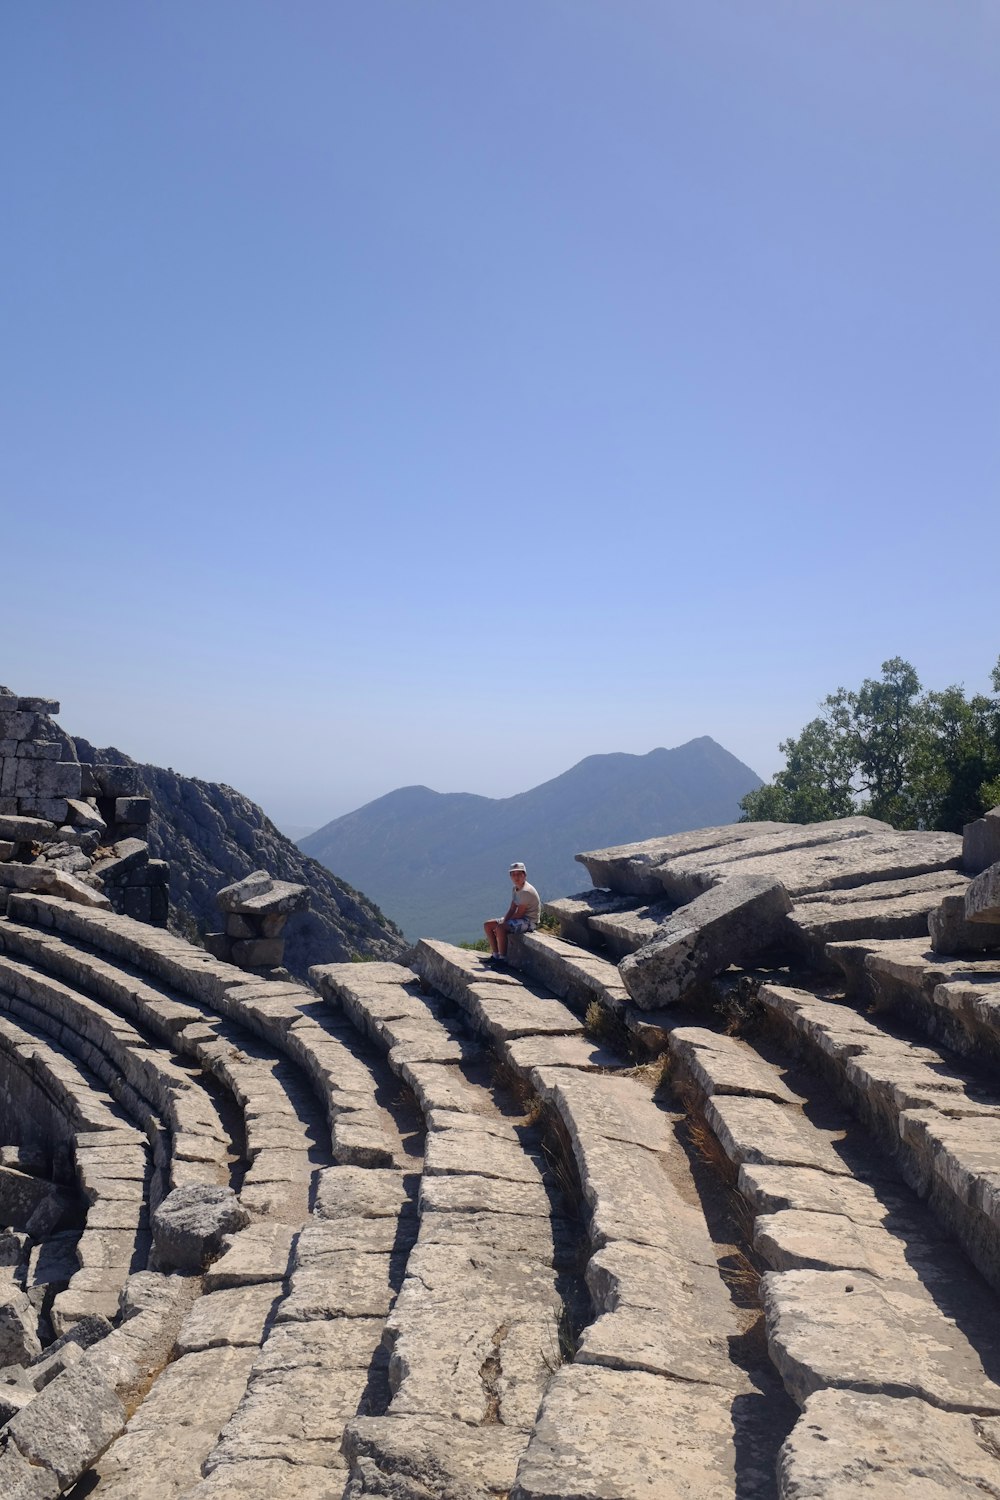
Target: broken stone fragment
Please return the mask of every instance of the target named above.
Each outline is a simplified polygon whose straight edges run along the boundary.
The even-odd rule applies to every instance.
[[[734,963],[745,965],[780,938],[791,903],[782,883],[773,877],[734,875],[674,912],[663,922],[658,936],[621,962],[620,973],[631,998],[640,1008],[648,1010],[675,1003]]]
[[[27,1295],[17,1287],[9,1286],[0,1290],[0,1366],[12,1365],[23,1366],[42,1352],[38,1336],[37,1313]]]
[[[265,870],[257,870],[239,881],[221,889],[216,896],[217,905],[224,912],[236,912],[242,910],[242,904],[252,896],[258,896],[272,890],[274,883],[273,879]]]
[[[949,955],[1000,948],[1000,922],[970,921],[966,919],[965,894],[946,896],[935,910],[931,911],[928,918],[928,927],[932,949],[938,953]]]
[[[965,915],[967,922],[1000,924],[1000,860],[982,872],[971,881],[965,893]]]
[[[995,807],[986,813],[984,817],[967,824],[963,829],[963,845],[962,868],[969,875],[978,875],[1000,860],[1000,807]]]
[[[158,1268],[200,1272],[221,1253],[225,1236],[244,1228],[251,1220],[230,1187],[204,1184],[174,1188],[161,1203],[152,1215],[154,1259]]]

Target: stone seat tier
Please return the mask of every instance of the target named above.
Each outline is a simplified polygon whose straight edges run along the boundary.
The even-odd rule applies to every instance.
[[[858,1433],[899,1424],[908,1441],[880,1447],[887,1496],[923,1493],[905,1487],[911,1476],[954,1470],[955,1494],[979,1492],[963,1486],[962,1469],[976,1471],[969,1455],[974,1448],[992,1487],[1000,1486],[1000,1460],[977,1440],[985,1421],[993,1430],[1000,1407],[1000,1340],[993,1296],[911,1193],[857,1154],[847,1123],[816,1125],[780,1070],[743,1042],[695,1027],[677,1029],[670,1038],[677,1077],[687,1082],[705,1121],[738,1175],[738,1187],[756,1215],[754,1247],[771,1269],[763,1278],[762,1291],[770,1354],[803,1414],[785,1444],[778,1464],[783,1495],[868,1494]],[[831,1488],[815,1487],[815,1473],[828,1475]]]
[[[850,1005],[816,997],[810,992],[765,984],[759,999],[778,1025],[793,1037],[811,1061],[821,1067],[850,1108],[874,1130],[888,1152],[896,1156],[905,1179],[931,1206],[995,1289],[1000,1289],[1000,1090],[961,1069],[954,1058],[932,1045],[918,1045],[890,1033],[877,1019],[861,1015]]]
[[[899,1015],[958,1054],[994,1065],[1000,1063],[1000,953],[950,956],[933,953],[925,937],[908,941],[848,941],[829,944],[827,953],[846,978],[849,993]]]
[[[385,1049],[391,1068],[417,1093],[427,1126],[417,1242],[385,1330],[392,1349],[389,1370],[392,1398],[384,1416],[363,1418],[348,1427],[345,1442],[357,1480],[374,1471],[391,1472],[394,1454],[402,1447],[418,1449],[425,1484],[478,1471],[477,1484],[489,1492],[509,1490],[549,1376],[559,1361],[559,1267],[574,1254],[575,1226],[559,1216],[556,1190],[529,1130],[500,1110],[494,1090],[483,1081],[482,1048],[445,1006],[422,993],[416,975],[396,964],[318,965],[310,974],[324,996]]]
[[[173,996],[193,1001],[256,1035],[261,1041],[301,1069],[325,1111],[332,1139],[335,1161],[391,1166],[396,1157],[396,1142],[377,1103],[370,1070],[345,1041],[324,1024],[324,1008],[312,990],[298,984],[248,978],[245,972],[218,960],[173,935],[112,913],[94,912],[51,897],[21,896],[12,898],[7,911],[14,921],[38,926],[83,943],[168,987]]]
[[[70,1145],[79,1187],[89,1207],[86,1224],[74,1250],[79,1267],[53,1302],[51,1317],[56,1333],[61,1335],[83,1318],[96,1314],[109,1319],[117,1315],[121,1290],[135,1262],[144,1266],[148,1247],[148,1189],[152,1166],[150,1149],[144,1138],[90,1071],[49,1037],[22,1022],[0,1014],[0,1047],[9,1068],[27,1076],[30,1088],[37,1088],[63,1123],[65,1141]]]
[[[961,894],[968,883],[968,877],[955,869],[944,869],[896,880],[882,880],[841,890],[827,890],[798,897],[787,919],[787,942],[817,967],[827,969],[833,965],[825,950],[830,943],[857,939],[890,940],[920,938],[926,946],[929,916],[945,898]]]
[[[596,1316],[583,1332],[573,1362],[559,1365],[547,1387],[511,1493],[522,1500],[612,1493],[627,1500],[654,1492],[659,1496],[733,1497],[738,1454],[774,1445],[773,1416],[757,1422],[763,1408],[780,1413],[783,1399],[772,1376],[741,1367],[730,1353],[741,1331],[671,1118],[656,1106],[646,1083],[598,1069],[620,1062],[586,1041],[571,1013],[556,1000],[507,972],[492,973],[465,950],[423,940],[413,962],[423,978],[461,1007],[478,1033],[500,1051],[550,1110],[578,1178],[588,1225],[589,1253],[586,1276]]]
[[[214,1099],[187,1067],[158,1049],[131,1024],[60,981],[49,978],[33,967],[0,952],[0,1007],[56,1038],[65,1049],[87,1065],[133,1122],[149,1137],[156,1161],[162,1150],[170,1187],[195,1183],[228,1183],[232,1144]],[[155,1183],[150,1207],[156,1207],[160,1194]],[[161,1127],[165,1120],[169,1134]]]
[[[511,964],[567,1003],[574,1011],[584,1017],[590,1004],[596,1004],[628,1032],[640,1049],[655,1052],[664,1050],[668,1029],[676,1023],[676,1012],[641,1011],[631,1000],[616,965],[601,954],[545,931],[536,931],[512,936],[509,949]]]
[[[278,1058],[244,1027],[222,1019],[210,1009],[137,977],[135,973],[84,948],[78,942],[8,920],[0,924],[0,942],[7,953],[17,952],[35,971],[34,992],[72,987],[92,1029],[104,1014],[106,1027],[118,1033],[132,1021],[180,1055],[189,1058],[229,1095],[238,1113],[236,1140],[216,1112],[213,1124],[224,1150],[224,1174],[194,1176],[209,1147],[190,1153],[189,1167],[176,1149],[171,1163],[172,1185],[197,1181],[229,1181],[229,1158],[235,1158],[243,1204],[253,1216],[300,1224],[308,1215],[309,1181],[317,1161],[322,1162],[322,1126],[317,1121],[311,1091],[304,1087],[294,1066]],[[162,1056],[146,1046],[134,1067],[157,1066]],[[201,1100],[215,1108],[207,1091],[201,1090]],[[44,978],[47,973],[60,975],[59,981]]]

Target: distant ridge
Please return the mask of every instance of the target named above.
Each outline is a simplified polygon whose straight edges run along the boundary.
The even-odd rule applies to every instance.
[[[571,893],[587,882],[573,855],[587,849],[738,820],[740,797],[763,784],[757,774],[712,739],[705,735],[673,749],[656,748],[645,755],[618,753],[590,756],[552,780],[510,798],[494,799],[468,793],[440,793],[423,786],[405,786],[334,820],[299,842],[303,851],[368,893],[412,940],[425,935],[456,941],[480,936],[483,919],[505,909],[509,888],[505,873],[512,858],[526,861],[531,880],[545,897]]]

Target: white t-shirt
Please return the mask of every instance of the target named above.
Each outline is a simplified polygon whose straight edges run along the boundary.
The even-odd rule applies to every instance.
[[[516,906],[528,908],[522,915],[532,928],[536,926],[540,912],[540,899],[538,891],[526,880],[519,890],[517,886],[513,886],[513,900]]]

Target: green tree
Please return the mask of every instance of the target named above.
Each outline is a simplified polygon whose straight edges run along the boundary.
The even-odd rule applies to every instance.
[[[940,692],[924,692],[913,666],[897,656],[882,664],[881,679],[866,679],[858,690],[839,689],[824,700],[821,715],[806,725],[801,734],[780,744],[787,763],[770,784],[748,794],[741,802],[744,819],[810,822],[864,813],[898,826],[956,830],[1000,800],[1000,659],[992,674],[994,696],[976,695],[967,699],[962,687],[952,686]]]

